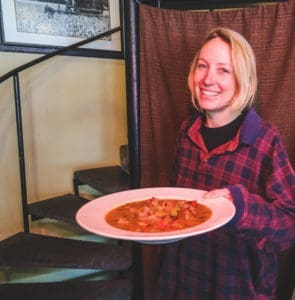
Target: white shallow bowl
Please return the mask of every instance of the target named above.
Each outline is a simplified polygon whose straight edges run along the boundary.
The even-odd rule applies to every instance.
[[[135,189],[106,195],[93,200],[81,207],[76,215],[76,219],[79,225],[86,230],[95,234],[109,238],[134,241],[142,243],[153,244],[171,243],[185,238],[205,233],[217,229],[224,225],[232,219],[235,213],[235,208],[232,202],[223,197],[208,199],[202,199],[205,191],[194,189],[162,187],[164,188],[151,188]],[[203,204],[212,210],[212,216],[205,222],[193,227],[185,229],[166,232],[146,233],[128,231],[113,227],[105,221],[105,215],[111,210],[126,203],[149,199],[153,197],[165,199],[197,200],[198,203]]]

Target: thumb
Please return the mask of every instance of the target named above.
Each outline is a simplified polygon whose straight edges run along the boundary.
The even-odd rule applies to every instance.
[[[211,191],[204,194],[203,198],[206,199],[222,197],[225,197],[232,201],[232,197],[230,192],[227,188],[224,188],[220,189],[216,189]]]

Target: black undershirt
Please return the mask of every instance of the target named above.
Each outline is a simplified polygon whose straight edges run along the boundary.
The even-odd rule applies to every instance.
[[[205,144],[208,150],[209,151],[210,151],[227,142],[234,138],[234,137],[239,129],[244,117],[243,113],[230,123],[218,128],[210,128],[203,125],[202,125],[201,129],[201,133]]]

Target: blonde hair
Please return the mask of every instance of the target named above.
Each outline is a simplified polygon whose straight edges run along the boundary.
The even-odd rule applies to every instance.
[[[202,47],[209,41],[218,37],[230,45],[232,50],[231,52],[234,74],[237,84],[237,93],[234,98],[232,105],[232,110],[241,112],[246,108],[250,107],[253,103],[255,99],[257,88],[256,59],[252,48],[246,39],[242,35],[235,31],[222,27],[218,27],[210,31],[202,46],[195,56],[191,65],[190,72],[188,76],[188,83],[191,94],[193,104],[199,111],[200,109],[196,96],[194,86],[194,74]]]

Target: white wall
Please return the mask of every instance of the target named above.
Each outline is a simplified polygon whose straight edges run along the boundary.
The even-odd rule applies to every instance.
[[[72,183],[72,175],[74,170],[92,167],[119,164],[119,145],[127,143],[124,61],[118,60],[79,57],[75,56],[60,56],[33,68],[20,74],[20,80],[22,91],[22,108],[26,163],[28,194],[28,198],[30,202],[65,193],[73,192]],[[8,80],[0,85],[0,218],[0,240],[22,229],[21,198],[20,193],[17,142],[13,96],[12,80]],[[38,55],[0,52],[0,71],[1,75],[23,63],[31,60]]]

